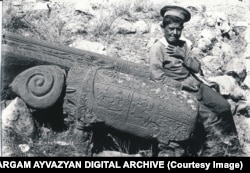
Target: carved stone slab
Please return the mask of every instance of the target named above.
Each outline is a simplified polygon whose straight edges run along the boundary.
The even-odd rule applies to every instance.
[[[16,77],[10,85],[11,88],[13,92],[14,92],[19,96],[30,106],[34,108],[43,109],[50,107],[58,100],[62,93],[65,83],[65,74],[64,70],[63,70],[57,66],[49,65],[44,65],[42,66],[38,66],[30,68],[24,71],[17,76]]]
[[[16,75],[29,68],[39,65],[56,65],[68,71],[71,67],[78,66],[82,67],[91,66],[113,66],[115,70],[124,73],[142,77],[149,78],[149,67],[144,65],[134,63],[120,59],[106,56],[92,52],[77,49],[59,45],[52,44],[48,42],[31,38],[25,37],[11,33],[4,33],[3,37],[2,46],[2,73],[3,73],[1,87],[5,92],[8,92],[8,86],[12,81]],[[2,96],[10,94],[2,93]]]
[[[194,97],[183,92],[178,91],[172,88],[162,86],[149,80],[145,80],[134,76],[116,72],[114,70],[98,68],[84,68],[74,67],[69,71],[66,84],[67,84],[65,100],[64,101],[64,112],[71,115],[74,115],[78,118],[84,117],[89,110],[93,112],[98,119],[104,121],[106,125],[110,126],[116,129],[145,138],[151,138],[156,139],[162,143],[167,143],[171,140],[181,141],[188,139],[190,134],[193,130],[197,115],[196,100]]]
[[[114,66],[117,71],[134,75],[139,76],[149,77],[148,67],[144,65],[138,64],[133,63],[128,61],[112,57],[110,57],[96,53],[82,50],[54,44],[44,41],[17,35],[13,33],[5,33],[3,36],[3,49],[7,57],[10,52],[14,57],[16,53],[17,54],[24,57],[31,58],[34,60],[40,61],[40,63],[51,64],[57,65],[65,69],[68,69],[74,66]]]

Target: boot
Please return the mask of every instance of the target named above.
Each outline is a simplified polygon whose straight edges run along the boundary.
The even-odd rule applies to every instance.
[[[213,112],[208,108],[202,104],[200,104],[199,107],[199,114],[198,121],[202,123],[205,131],[207,140],[206,143],[206,152],[203,154],[206,156],[222,157],[229,156],[235,156],[239,154],[241,149],[240,143],[237,137],[237,133],[236,128],[231,111],[226,111],[222,113],[218,114]]]

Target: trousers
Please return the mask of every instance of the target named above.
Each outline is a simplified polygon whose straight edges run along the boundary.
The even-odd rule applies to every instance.
[[[196,94],[197,99],[199,102],[198,109],[199,107],[198,121],[203,124],[204,127],[206,131],[214,131],[211,133],[219,133],[223,135],[237,135],[237,132],[236,127],[234,122],[230,104],[218,93],[209,87],[204,84],[201,84],[197,93]]]
[[[196,97],[198,101],[198,115],[196,128],[190,140],[190,141],[181,142],[171,141],[169,145],[165,147],[160,146],[161,151],[159,152],[159,156],[165,157],[182,156],[188,153],[192,155],[197,155],[198,152],[201,152],[201,150],[205,150],[205,152],[202,151],[202,156],[225,156],[225,150],[227,153],[234,153],[239,152],[239,142],[237,136],[237,132],[232,113],[230,104],[217,92],[212,89],[206,85],[201,83],[198,92],[193,93]],[[204,143],[208,144],[205,149],[202,147]]]

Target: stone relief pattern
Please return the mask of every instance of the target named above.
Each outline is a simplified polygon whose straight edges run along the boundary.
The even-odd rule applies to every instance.
[[[185,98],[181,96],[181,92],[171,89],[168,91],[173,91],[166,94],[162,94],[161,92],[157,94],[154,90],[156,86],[154,82],[143,82],[140,79],[133,76],[125,75],[121,73],[117,73],[113,71],[100,69],[97,73],[95,83],[95,94],[97,95],[96,91],[99,91],[100,96],[96,102],[98,103],[98,107],[104,105],[108,102],[107,106],[108,110],[112,110],[120,113],[125,111],[125,122],[130,126],[134,126],[142,128],[143,132],[148,131],[148,133],[158,131],[159,140],[170,139],[181,140],[182,138],[178,139],[178,135],[182,137],[188,135],[190,131],[190,124],[191,127],[196,115],[196,111],[194,111],[192,105],[185,103]],[[187,105],[185,105],[182,107],[177,106],[180,104],[180,100]],[[158,97],[164,95],[164,98],[158,99],[153,97]],[[153,133],[152,136],[156,137],[158,133]],[[98,83],[103,84],[98,88]],[[102,87],[106,84],[106,88]],[[189,96],[190,100],[193,97]],[[124,118],[121,118],[123,123]],[[177,94],[180,97],[176,97]],[[103,108],[102,111],[106,109]]]
[[[149,138],[154,138],[163,143],[168,143],[169,140],[184,140],[188,138],[193,128],[197,113],[187,102],[183,102],[184,106],[182,107],[175,105],[181,99],[185,100],[187,98],[178,98],[172,93],[163,94],[157,93],[153,90],[157,86],[150,82],[146,83],[142,80],[133,76],[125,75],[112,70],[93,68],[88,69],[76,68],[72,68],[69,73],[67,84],[67,90],[70,88],[75,88],[75,92],[66,92],[65,111],[80,118],[81,116],[86,115],[86,109],[90,109],[96,115],[97,119],[104,121],[106,125],[139,136]],[[71,102],[71,106],[66,105]],[[161,98],[160,99],[160,95],[165,97]]]
[[[16,77],[10,85],[10,86],[15,93],[19,96],[29,105],[34,108],[47,108],[53,106],[57,101],[61,95],[64,86],[65,80],[65,74],[64,70],[63,70],[57,66],[54,66],[45,65],[41,66],[37,66],[32,68],[30,68],[24,71],[17,76]]]
[[[94,124],[97,120],[98,122],[96,115],[90,110],[89,109],[87,105],[87,101],[88,97],[87,96],[90,91],[88,78],[87,76],[91,75],[89,68],[71,68],[68,74],[67,80],[66,83],[66,94],[64,98],[63,109],[65,114],[69,115],[77,120],[76,123],[76,128],[82,130],[89,127],[93,122]]]
[[[148,97],[149,100],[155,98],[160,98],[163,103],[162,106],[169,105],[171,106],[171,110],[167,109],[162,109],[163,115],[162,119],[167,115],[164,111],[167,111],[171,116],[173,113],[177,120],[182,120],[185,122],[192,122],[196,114],[195,100],[189,96],[181,95],[184,93],[173,89],[155,84],[149,81],[147,77],[145,77],[146,65],[141,70],[138,65],[133,64],[126,61],[105,59],[105,57],[100,60],[100,55],[93,54],[89,53],[85,54],[75,53],[66,48],[65,52],[61,49],[40,44],[33,41],[29,42],[27,38],[23,40],[20,38],[15,39],[6,39],[6,43],[8,44],[7,49],[13,49],[10,51],[20,52],[26,55],[48,61],[53,64],[63,64],[59,66],[65,66],[69,68],[73,66],[84,66],[84,68],[90,64],[93,65],[102,65],[106,67],[112,67],[116,70],[131,74],[137,75],[142,71],[144,78],[137,78],[133,76],[118,73],[114,71],[106,70],[98,70],[95,76],[93,70],[84,70],[80,75],[73,77],[71,84],[67,86],[68,89],[66,95],[66,103],[76,106],[71,107],[67,106],[68,112],[79,117],[81,117],[84,112],[86,113],[86,107],[90,107],[95,112],[100,111],[97,115],[108,124],[115,124],[118,129],[124,128],[134,132],[141,128],[148,129],[150,123],[153,128],[154,126],[154,130],[151,129],[147,131],[157,131],[158,122],[150,120],[143,125],[139,123],[135,124],[129,122],[124,125],[124,121],[117,123],[113,123],[114,120],[120,117],[124,117],[128,120],[130,108],[133,102],[135,102],[135,98],[144,98]],[[122,105],[124,110],[119,117],[114,110],[110,119],[103,115],[107,107],[111,113],[113,109],[122,108]],[[95,99],[96,97],[104,97],[103,93],[110,95],[109,102],[112,102],[111,107],[106,105]],[[154,115],[157,108],[154,108],[150,114]],[[96,93],[101,92],[100,96],[94,95],[93,92]],[[177,107],[181,102],[184,107]],[[96,86],[91,91],[89,90],[92,86]],[[133,103],[137,106],[143,103]],[[89,76],[85,73],[92,71]],[[142,130],[138,130],[143,134],[146,135]],[[142,119],[145,119],[146,115],[143,115]],[[158,136],[154,132],[152,136]],[[41,57],[35,56],[39,53]],[[162,94],[163,90],[166,94]],[[134,97],[137,93],[138,97]],[[139,109],[143,109],[142,105]],[[111,114],[107,112],[107,116]],[[128,124],[131,127],[127,128]],[[142,115],[138,113],[137,116]],[[124,100],[125,97],[128,100]],[[177,112],[173,110],[179,110]],[[113,92],[114,89],[116,93]],[[90,98],[94,96],[95,98]],[[103,111],[101,108],[103,106]],[[177,138],[169,136],[172,138]]]
[[[109,85],[119,86],[123,88],[125,88],[129,90],[135,90],[144,95],[148,95],[153,98],[155,97],[159,97],[164,100],[173,104],[173,108],[177,106],[179,110],[180,109],[178,105],[183,104],[182,108],[186,111],[186,107],[188,107],[192,109],[192,110],[196,110],[196,106],[195,106],[197,102],[195,97],[188,93],[183,91],[180,91],[176,89],[170,87],[164,86],[159,83],[156,83],[147,79],[129,75],[117,72],[111,70],[99,69],[97,74],[95,78],[98,84],[99,83],[103,83],[106,85],[111,84]],[[186,117],[191,119],[193,118],[191,117]],[[103,82],[104,80],[105,78],[105,82]]]
[[[71,68],[68,74],[66,82],[66,94],[64,100],[63,108],[65,112],[66,113],[70,115],[75,115],[76,117],[77,113],[76,111],[79,103],[86,107],[85,105],[85,101],[81,100],[84,101],[80,103],[80,99],[82,92],[82,88],[86,86],[85,79],[85,75],[89,70],[90,69],[82,68]]]

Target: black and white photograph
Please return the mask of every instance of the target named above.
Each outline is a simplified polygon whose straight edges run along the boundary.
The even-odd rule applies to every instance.
[[[1,8],[1,73],[1,97],[0,136],[1,156],[7,157],[160,157],[250,157],[250,0],[244,0],[79,0],[3,0]]]

